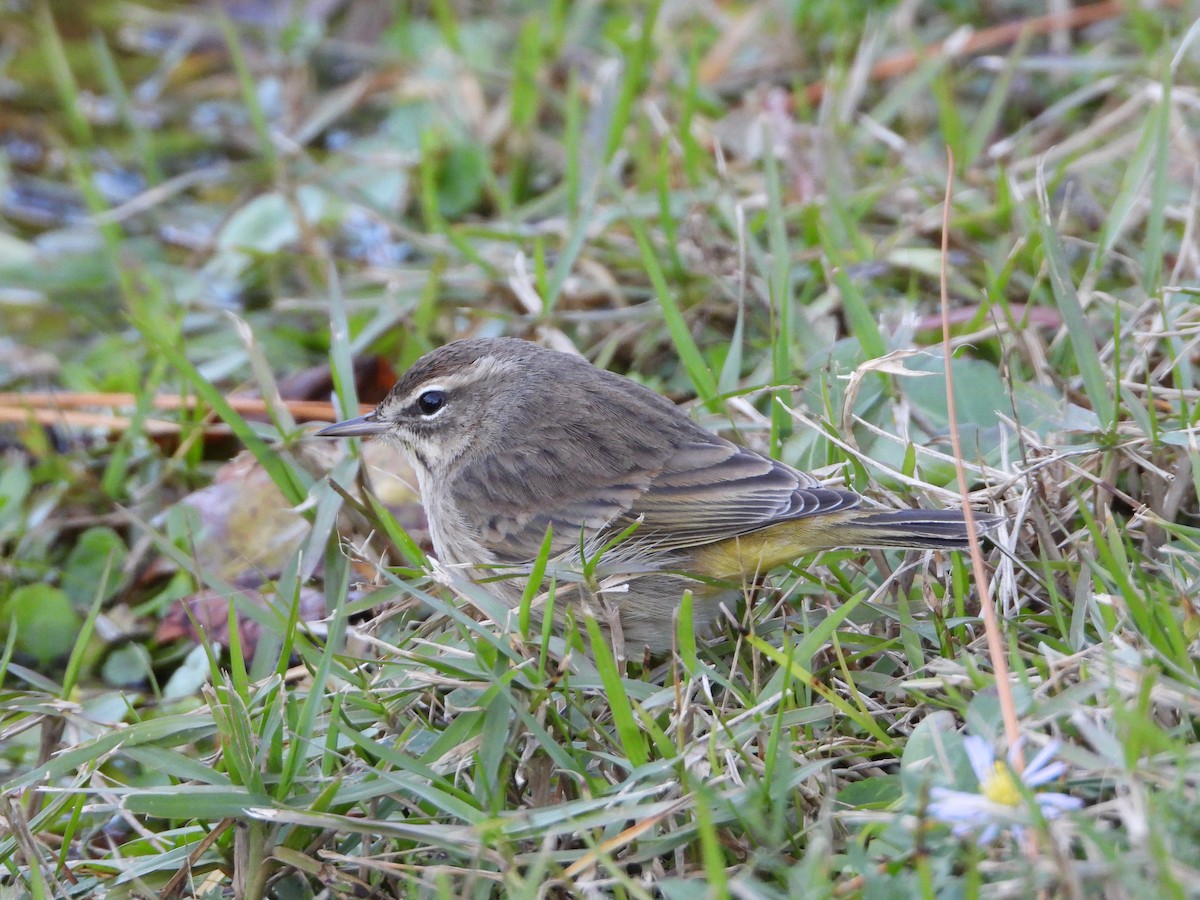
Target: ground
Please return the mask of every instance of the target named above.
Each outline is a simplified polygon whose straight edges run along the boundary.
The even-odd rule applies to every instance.
[[[126,4],[37,1],[0,7],[0,639],[0,893],[7,897],[704,896],[1191,896],[1200,874],[1200,701],[1197,497],[1198,55],[1194,17],[1187,3],[603,3],[531,2]],[[508,334],[575,351],[671,396],[706,426],[888,505],[961,505],[960,470],[974,501],[1007,521],[975,554],[829,553],[777,570],[717,635],[690,636],[666,659],[583,653],[494,618],[488,592],[429,560],[420,506],[401,455],[312,438],[313,422],[356,414],[422,353],[454,337]]]

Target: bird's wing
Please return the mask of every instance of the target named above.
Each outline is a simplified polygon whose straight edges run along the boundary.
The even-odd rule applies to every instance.
[[[586,545],[592,551],[606,540],[635,525],[628,539],[639,553],[677,550],[743,535],[775,523],[853,507],[861,498],[853,492],[822,487],[814,477],[695,427],[673,441],[621,442],[621,446],[592,445],[581,458],[576,447],[560,446],[551,438],[523,451],[511,450],[479,458],[458,473],[452,488],[462,523],[497,562],[522,563],[537,557],[548,528],[553,527],[552,555],[568,554]],[[588,436],[596,441],[613,440],[609,434]]]
[[[636,458],[614,456],[604,448],[593,448],[581,458],[578,447],[567,447],[549,438],[524,449],[515,447],[478,457],[458,471],[450,487],[461,524],[497,563],[525,563],[537,557],[548,529],[553,529],[552,556],[568,555],[582,547],[631,508],[663,464],[649,448]]]
[[[652,549],[677,550],[744,535],[776,523],[847,509],[857,505],[862,497],[850,491],[823,487],[816,478],[749,449],[715,437],[682,443],[661,471],[611,527],[621,528],[640,521],[630,539]]]

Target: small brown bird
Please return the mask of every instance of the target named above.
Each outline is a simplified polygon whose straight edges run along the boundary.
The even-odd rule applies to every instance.
[[[626,649],[656,653],[671,649],[676,627],[674,617],[685,589],[694,592],[694,626],[707,630],[719,616],[719,601],[730,600],[766,570],[820,550],[847,547],[966,548],[967,528],[961,510],[859,508],[863,498],[850,490],[825,487],[812,476],[707,431],[659,394],[577,357],[513,338],[458,340],[426,354],[407,371],[373,413],[323,428],[322,436],[385,436],[396,440],[413,459],[437,557],[445,564],[462,564],[510,608],[518,606],[546,536],[551,531],[550,567],[557,579],[554,620],[561,621],[565,607],[590,612],[604,628],[616,617]],[[981,534],[1002,521],[997,515],[974,514]]]

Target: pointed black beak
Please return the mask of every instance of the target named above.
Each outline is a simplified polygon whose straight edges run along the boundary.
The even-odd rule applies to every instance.
[[[388,426],[377,418],[375,412],[330,425],[317,432],[315,436],[336,437],[363,437],[383,434],[388,430]]]

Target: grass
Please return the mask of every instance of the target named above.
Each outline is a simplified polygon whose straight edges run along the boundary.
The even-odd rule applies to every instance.
[[[1193,896],[1200,863],[1200,705],[1196,416],[1196,182],[1191,159],[1197,31],[1179,9],[1110,11],[1072,29],[1031,3],[1005,7],[1031,27],[1006,31],[971,4],[886,8],[872,4],[728,5],[465,4],[442,0],[392,15],[390,4],[355,3],[328,18],[294,10],[271,22],[214,17],[192,5],[88,4],[85,32],[57,2],[6,12],[4,204],[0,213],[0,685],[0,892],[11,897],[694,896]],[[310,439],[298,401],[335,399],[340,416],[379,389],[368,364],[407,366],[424,351],[461,335],[514,334],[576,349],[691,406],[704,424],[889,503],[957,504],[938,307],[948,146],[954,153],[945,263],[962,463],[975,494],[1009,516],[985,561],[1011,690],[998,690],[969,558],[833,552],[776,573],[757,601],[718,635],[693,639],[685,602],[678,655],[652,662],[607,650],[562,658],[561,640],[504,611],[484,588],[424,557],[422,524],[396,458]],[[939,789],[980,792],[962,738],[976,734],[1004,750],[1004,715],[1015,714],[1027,758],[1052,741],[1066,772],[1045,790],[1076,797],[1083,808],[984,840],[931,814]],[[70,400],[87,392],[132,395],[83,414]],[[332,384],[297,392],[295,374],[319,364]],[[595,622],[578,621],[579,642],[597,644]],[[920,52],[946,39],[959,55]],[[60,405],[28,400],[53,388]]]

